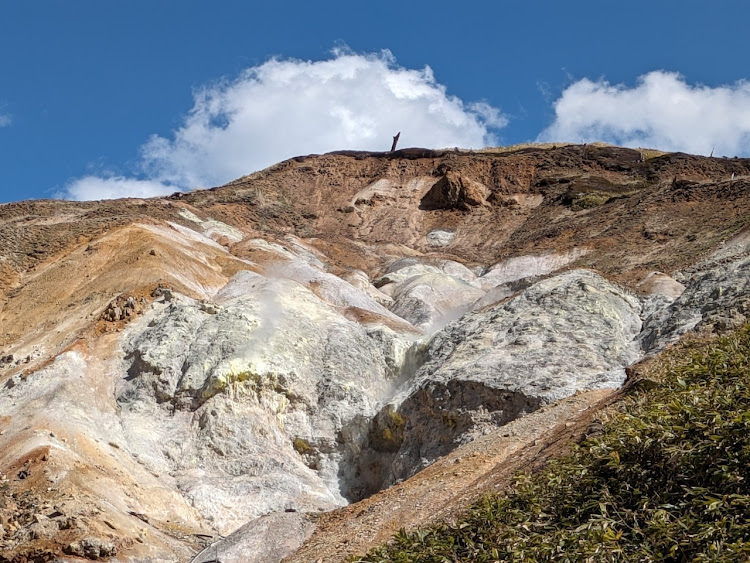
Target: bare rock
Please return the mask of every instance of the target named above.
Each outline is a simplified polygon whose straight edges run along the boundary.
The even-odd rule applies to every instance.
[[[686,287],[677,299],[663,302],[661,307],[653,307],[648,318],[646,319],[643,333],[640,337],[641,344],[646,352],[653,353],[662,349],[689,331],[702,329],[717,330],[721,331],[739,327],[750,318],[750,257],[742,256],[723,262],[709,262],[695,271],[686,282]]]
[[[559,270],[586,254],[586,249],[574,249],[565,253],[547,253],[536,255],[524,255],[511,258],[498,263],[490,267],[479,279],[480,286],[487,291],[504,284],[541,277]]]
[[[673,302],[677,298],[685,291],[685,286],[668,275],[661,272],[651,272],[637,285],[638,289],[648,295],[657,295],[662,296]]]
[[[369,444],[373,450],[362,456],[362,492],[366,494],[411,475],[467,438],[470,431],[480,425],[502,425],[547,403],[572,395],[581,389],[616,388],[625,380],[625,367],[640,358],[640,351],[634,340],[641,328],[640,305],[637,299],[592,272],[580,270],[559,275],[537,283],[508,301],[481,311],[471,312],[447,326],[433,337],[423,354],[424,362],[413,377],[403,385],[392,400],[370,426]]]
[[[354,287],[362,291],[379,304],[387,308],[392,302],[392,298],[377,289],[371,282],[366,273],[360,270],[352,270],[341,275],[342,279]]]
[[[447,171],[430,189],[421,200],[420,208],[425,210],[456,209],[467,210],[472,207],[482,206],[489,194],[489,190],[483,184],[461,175],[453,171]]]
[[[100,319],[110,322],[116,322],[128,319],[142,313],[143,311],[143,303],[137,300],[132,296],[121,295],[111,302],[101,314]]]
[[[434,272],[411,277],[405,281],[398,284],[392,291],[393,302],[390,308],[392,312],[405,319],[415,326],[429,333],[457,318],[467,311],[475,301],[484,295],[483,291],[453,276],[440,272]]]
[[[29,527],[33,539],[44,539],[51,538],[58,532],[59,527],[57,522],[41,514],[35,514],[33,523]]]
[[[270,278],[244,271],[216,296],[218,303],[209,313],[205,304],[181,297],[132,328],[125,341],[128,376],[118,396],[131,450],[150,460],[155,469],[173,474],[182,493],[225,534],[254,517],[281,509],[291,503],[303,510],[330,509],[345,503],[346,468],[357,455],[367,432],[367,424],[401,374],[401,365],[416,331],[400,333],[391,327],[395,323],[408,324],[341,279],[308,270],[306,264],[286,265],[275,273],[296,278]],[[349,304],[371,310],[365,326],[342,315],[341,308]],[[315,293],[303,285],[313,275]]]
[[[62,551],[66,554],[86,558],[92,560],[96,560],[114,556],[117,552],[115,545],[110,542],[95,538],[86,538],[79,541],[73,542],[65,547]]]
[[[429,232],[426,236],[428,243],[431,247],[444,247],[449,245],[455,238],[455,231],[444,229],[436,229]]]

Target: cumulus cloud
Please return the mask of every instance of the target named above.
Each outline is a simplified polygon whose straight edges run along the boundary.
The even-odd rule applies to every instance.
[[[393,135],[401,131],[400,146],[479,148],[494,142],[492,131],[506,126],[508,120],[499,110],[483,102],[467,103],[447,93],[445,86],[438,83],[429,67],[418,70],[400,68],[389,51],[373,54],[356,54],[338,49],[329,60],[311,61],[273,59],[243,72],[236,78],[204,86],[194,93],[194,104],[179,126],[169,137],[153,136],[141,147],[141,172],[150,179],[146,188],[139,182],[121,178],[102,179],[100,192],[96,190],[95,177],[76,180],[68,189],[69,197],[103,197],[132,195],[130,191],[112,192],[114,188],[159,190],[163,187],[190,189],[220,184],[293,156],[341,149],[382,151],[390,149]]]
[[[176,188],[157,181],[147,180],[141,180],[119,176],[102,177],[94,176],[87,176],[75,180],[70,183],[62,195],[65,199],[84,200],[113,199],[126,197],[145,198],[170,194],[174,192]]]
[[[679,73],[655,71],[640,77],[635,86],[613,85],[606,81],[579,80],[566,88],[554,104],[555,118],[552,124],[539,135],[539,141],[605,141],[620,145],[635,147],[648,147],[708,155],[713,151],[717,155],[747,155],[750,147],[750,83],[742,80],[731,85],[715,87],[688,84]]]

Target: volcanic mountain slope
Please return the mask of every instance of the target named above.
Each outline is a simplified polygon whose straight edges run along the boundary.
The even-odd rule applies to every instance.
[[[238,531],[210,548],[196,560],[273,561],[291,555],[311,535],[296,557],[335,560],[368,548],[396,527],[415,525],[456,509],[546,442],[561,439],[553,430],[591,412],[625,381],[625,368],[694,329],[724,329],[743,323],[748,310],[750,162],[592,146],[471,152],[412,149],[383,154],[346,152],[295,158],[218,188],[152,199],[78,203],[55,201],[19,202],[0,207],[0,560],[104,559],[169,561],[190,559],[206,541]],[[346,509],[314,516],[360,500]]]

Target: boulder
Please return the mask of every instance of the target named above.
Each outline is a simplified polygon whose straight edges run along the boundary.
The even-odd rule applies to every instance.
[[[108,558],[115,555],[117,551],[116,547],[110,542],[102,540],[98,538],[85,538],[81,540],[74,542],[66,546],[62,551],[66,554],[93,560],[97,560],[101,558]]]
[[[489,194],[489,190],[483,184],[452,171],[448,171],[435,183],[423,197],[420,203],[420,209],[426,210],[455,209],[465,210],[482,205]]]
[[[676,299],[685,291],[685,286],[668,275],[661,272],[651,272],[638,284],[637,288],[648,296],[657,295],[662,296],[671,301]]]
[[[434,229],[425,236],[430,247],[444,247],[449,245],[454,239],[456,234],[454,230],[440,229]]]

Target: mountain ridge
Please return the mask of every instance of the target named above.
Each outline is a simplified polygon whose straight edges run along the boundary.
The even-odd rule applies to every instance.
[[[270,537],[283,537],[287,523],[296,539],[283,555],[255,552],[257,560],[289,555],[312,530],[297,517],[357,501],[397,482],[401,488],[457,447],[469,447],[486,432],[501,441],[503,424],[531,424],[549,410],[564,413],[539,424],[565,427],[575,413],[555,406],[582,402],[591,410],[622,384],[627,366],[669,344],[690,329],[721,330],[741,324],[746,312],[750,160],[709,158],[673,153],[659,155],[615,147],[568,145],[492,152],[405,150],[388,153],[339,152],[293,158],[220,187],[157,198],[78,203],[47,200],[0,204],[0,359],[0,404],[3,408],[0,467],[12,500],[1,512],[0,554],[12,561],[68,555],[130,560],[183,560],[196,552],[203,538],[240,529],[245,522],[278,513]],[[547,440],[537,427],[493,463]],[[514,354],[530,363],[529,376],[513,367]]]

